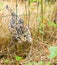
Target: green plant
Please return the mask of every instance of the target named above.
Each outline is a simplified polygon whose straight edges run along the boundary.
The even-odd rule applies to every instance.
[[[43,0],[28,0],[28,2],[32,2],[31,3],[36,1],[41,2]]]
[[[1,3],[0,1],[0,7],[4,6],[3,5],[2,1]]]
[[[6,63],[9,63],[9,60],[7,59],[6,58],[4,62]]]
[[[51,27],[55,27],[56,29],[57,25],[57,24],[56,24],[53,22],[49,20],[48,21],[48,26]]]
[[[44,62],[45,61],[41,61],[37,64],[40,65],[45,65]]]
[[[35,62],[30,62],[23,65],[38,65],[38,63],[34,61]]]
[[[39,32],[42,34],[44,34],[43,27],[44,29],[45,25],[42,21],[42,16],[41,16],[37,18],[39,24],[38,29],[39,27]],[[44,18],[45,18],[45,17],[44,16]]]
[[[32,65],[32,62],[28,62],[30,63],[24,64],[25,65]]]
[[[38,65],[38,63],[37,62],[33,62],[34,65]]]
[[[36,0],[28,0],[28,2],[34,2],[38,0]]]
[[[18,61],[22,60],[22,57],[18,56],[15,56],[15,60]]]
[[[49,49],[50,54],[48,58],[50,58],[51,59],[56,57],[57,55],[57,46],[51,46]]]
[[[40,31],[39,29],[40,34],[44,35],[44,31],[40,29]]]
[[[51,65],[51,63],[49,62],[47,62],[47,65]]]

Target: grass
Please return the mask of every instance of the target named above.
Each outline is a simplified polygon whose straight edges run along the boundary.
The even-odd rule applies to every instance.
[[[30,44],[24,43],[23,41],[22,45],[18,44],[18,42],[15,42],[12,46],[12,43],[10,47],[9,45],[11,40],[11,36],[8,29],[8,25],[10,21],[10,17],[2,18],[1,16],[0,21],[0,54],[2,54],[0,57],[2,57],[0,61],[1,64],[1,60],[3,64],[5,59],[7,60],[5,62],[9,64],[10,65],[18,65],[18,63],[25,64],[25,63],[32,64],[29,62],[35,62],[33,61],[38,62],[36,64],[39,62],[43,65],[42,63],[46,63],[44,64],[49,63],[50,64],[51,62],[52,65],[56,62],[57,58],[53,59],[50,59],[48,58],[49,52],[48,48],[51,46],[56,46],[57,44],[57,28],[52,27],[54,26],[48,27],[50,26],[46,23],[44,28],[43,31],[40,29],[41,30],[39,33],[39,21],[41,20],[35,20],[38,18],[37,15],[38,14],[31,14],[30,17],[29,21],[29,25],[32,35],[33,42],[32,46],[32,52],[31,52],[29,54],[30,49],[31,50],[30,48]],[[25,23],[25,25],[28,25],[28,16],[24,15],[19,17],[22,17],[24,19]],[[16,59],[14,59],[16,55],[18,56],[17,59],[18,61],[20,56],[21,57],[24,58],[18,62],[17,63]],[[48,21],[46,20],[45,20],[46,22]],[[43,26],[42,23],[41,26]],[[44,34],[41,33],[44,32]],[[3,57],[1,56],[4,55]],[[30,54],[31,53],[31,57]]]

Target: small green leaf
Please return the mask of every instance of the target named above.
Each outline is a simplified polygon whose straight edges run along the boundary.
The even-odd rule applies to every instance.
[[[27,63],[23,65],[33,65],[33,63],[31,62]]]
[[[48,26],[53,27],[57,28],[55,27],[57,27],[57,23],[56,25],[53,21],[48,20]]]
[[[34,65],[38,65],[38,63],[37,62],[33,62]]]
[[[51,65],[50,61],[49,63],[48,61],[47,65]]]
[[[4,5],[2,4],[4,3],[0,2],[0,7]]]
[[[28,2],[32,2],[31,3],[36,1],[38,0],[28,0]]]
[[[57,46],[51,46],[49,49],[50,53],[49,58],[53,58],[57,56]]]
[[[16,56],[15,57],[16,61],[18,61],[22,60],[22,57]]]
[[[9,63],[9,60],[7,59],[6,58],[5,63]]]
[[[39,25],[43,28],[45,25],[46,24],[42,23]]]
[[[28,65],[32,65],[31,61],[29,64],[28,62]]]
[[[28,64],[23,64],[26,65]]]
[[[32,0],[28,0],[28,3],[30,1],[31,3],[37,1],[41,3],[42,0]]]
[[[42,65],[44,65],[44,63],[45,62],[41,61],[37,64]]]
[[[42,19],[40,15],[37,19],[37,20],[39,23],[43,20]]]
[[[39,30],[40,33],[44,35],[44,32],[41,30]]]
[[[36,62],[31,62],[24,64],[25,65],[38,65],[38,63]]]

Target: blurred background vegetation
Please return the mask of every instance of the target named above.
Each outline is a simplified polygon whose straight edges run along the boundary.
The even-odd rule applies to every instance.
[[[19,64],[24,65],[57,65],[57,0],[25,0],[27,1],[23,0],[0,0],[0,65],[2,65],[4,63],[6,65],[6,64],[9,65],[21,65]],[[10,6],[8,7],[11,7],[16,14],[16,3],[17,5],[17,12],[18,16],[22,18],[23,20],[24,18],[24,21],[25,25],[28,25],[30,29],[32,36],[33,42],[32,47],[32,51],[31,53],[30,51],[30,44],[24,43],[24,41],[21,45],[17,42],[14,43],[14,45],[9,46],[11,39],[11,35],[8,29],[8,27],[11,17],[10,13],[6,10],[5,6],[8,5]],[[16,48],[15,46],[16,43]],[[31,54],[30,56],[30,52]]]

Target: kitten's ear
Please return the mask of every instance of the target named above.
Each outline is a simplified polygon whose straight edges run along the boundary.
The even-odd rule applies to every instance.
[[[6,5],[6,9],[8,9],[8,5]]]

